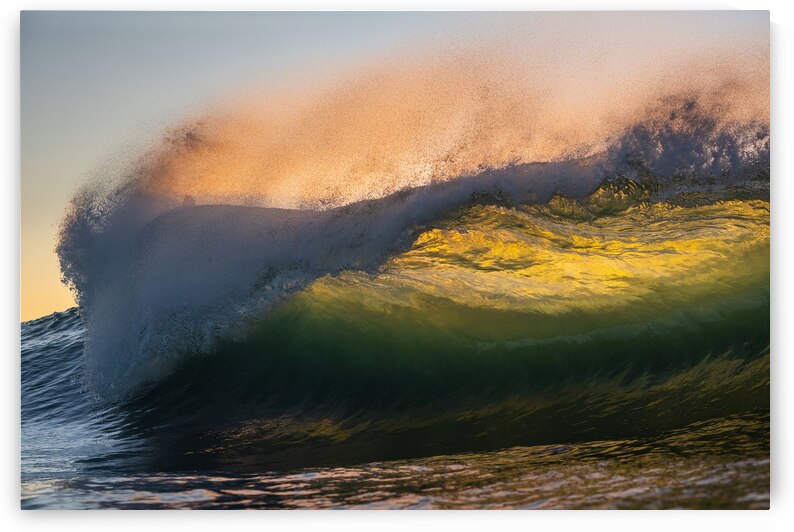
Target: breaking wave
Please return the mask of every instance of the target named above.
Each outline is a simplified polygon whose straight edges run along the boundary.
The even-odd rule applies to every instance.
[[[227,101],[203,117],[172,129],[161,143],[117,174],[92,181],[76,195],[64,221],[57,249],[65,281],[74,289],[86,328],[86,377],[93,391],[107,397],[125,397],[169,374],[189,354],[213,352],[220,343],[247,334],[249,324],[321,279],[351,271],[377,277],[392,258],[413,248],[418,237],[474,204],[515,205],[543,204],[561,195],[578,201],[595,192],[604,202],[664,201],[675,195],[768,180],[769,156],[768,85],[754,70],[716,69],[697,76],[684,69],[620,88],[604,89],[581,100],[553,96],[554,80],[539,75],[527,76],[471,58],[456,57],[453,62],[432,61],[366,69],[336,85],[303,93]]]
[[[565,442],[649,438],[708,420],[736,418],[761,425],[751,444],[762,453],[769,402],[769,201],[766,181],[667,194],[661,184],[616,177],[579,200],[557,193],[545,202],[514,203],[503,193],[478,196],[406,237],[395,232],[388,235],[408,242],[401,251],[387,245],[377,249],[359,236],[384,231],[373,223],[341,242],[336,231],[358,218],[395,220],[380,201],[348,211],[306,214],[249,207],[194,206],[163,215],[152,228],[152,250],[182,246],[186,229],[201,219],[200,232],[213,244],[228,232],[250,236],[290,219],[305,233],[269,234],[281,255],[310,241],[316,253],[258,278],[259,285],[231,302],[243,310],[236,314],[194,304],[154,316],[146,335],[134,339],[153,351],[133,351],[140,359],[90,350],[98,332],[75,310],[23,324],[23,426],[48,428],[53,420],[85,427],[94,422],[123,442],[124,452],[101,452],[89,465],[150,470],[242,470],[328,465]],[[211,273],[219,284],[227,256],[270,257],[231,243],[211,254],[191,240],[182,259],[209,265],[198,268],[199,282]],[[90,404],[79,384],[85,368],[122,380],[100,389],[89,373],[89,389],[119,400]],[[160,291],[168,290],[166,303],[196,280],[176,280],[195,273],[175,271]],[[346,244],[337,255],[323,240]],[[210,301],[231,288],[216,285]],[[214,330],[198,329],[208,319]],[[136,387],[118,389],[132,378]],[[273,216],[262,230],[265,212]]]

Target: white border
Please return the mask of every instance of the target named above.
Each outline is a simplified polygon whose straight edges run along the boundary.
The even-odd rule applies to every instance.
[[[3,169],[0,230],[4,254],[0,266],[4,283],[1,327],[3,354],[2,451],[3,474],[0,483],[0,506],[3,524],[13,529],[71,531],[106,530],[139,531],[141,527],[185,525],[198,530],[215,530],[219,525],[239,530],[269,527],[296,529],[403,531],[406,527],[437,528],[464,530],[524,527],[559,530],[584,529],[589,532],[625,530],[660,531],[669,532],[670,528],[725,530],[789,529],[794,524],[792,459],[787,455],[794,451],[790,405],[794,405],[794,378],[790,351],[794,344],[794,328],[786,322],[785,307],[792,299],[793,252],[790,235],[794,234],[792,119],[794,21],[792,1],[735,1],[731,2],[670,0],[662,2],[610,1],[415,0],[385,0],[375,4],[362,1],[347,1],[153,0],[103,2],[99,0],[4,0],[2,4],[2,30],[0,62],[2,99],[0,128]],[[122,514],[105,512],[23,512],[19,510],[19,254],[20,209],[19,10],[41,10],[363,10],[508,10],[767,9],[771,11],[772,89],[772,471],[772,512],[719,511],[711,512],[666,511],[640,512],[601,512],[595,511],[545,512],[237,512],[231,513],[137,512]]]

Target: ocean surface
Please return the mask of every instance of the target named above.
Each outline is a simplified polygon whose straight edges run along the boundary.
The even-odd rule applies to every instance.
[[[21,504],[23,508],[767,508],[769,504],[769,176],[727,183],[670,183],[624,178],[607,179],[583,195],[556,193],[520,199],[502,177],[495,178],[506,193],[446,187],[441,196],[467,198],[427,209],[429,195],[422,195],[423,215],[416,217],[413,198],[307,213],[280,209],[187,205],[158,216],[137,239],[135,277],[124,276],[127,258],[90,263],[102,253],[72,254],[71,273],[84,296],[81,306],[22,324],[22,453]],[[388,235],[397,246],[375,248],[352,221],[363,217],[379,243]],[[285,261],[272,258],[310,247],[314,253]],[[187,301],[196,284],[214,292]],[[240,246],[216,235],[245,234]],[[266,237],[271,244],[265,249],[252,246]],[[278,234],[264,231],[278,221]],[[536,172],[531,165],[512,172]]]

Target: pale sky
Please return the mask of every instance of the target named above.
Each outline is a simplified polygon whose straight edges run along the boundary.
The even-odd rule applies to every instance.
[[[22,212],[21,259],[21,319],[28,320],[75,305],[72,296],[61,283],[55,248],[58,226],[75,189],[119,158],[131,158],[157,139],[164,128],[218,98],[242,88],[277,86],[288,80],[322,78],[344,68],[416,46],[452,39],[469,45],[482,35],[497,34],[508,24],[530,33],[541,31],[546,21],[555,18],[557,26],[572,23],[569,35],[575,36],[582,28],[598,24],[598,32],[619,45],[625,39],[625,53],[614,63],[622,68],[640,57],[632,52],[639,42],[656,40],[656,46],[682,47],[681,39],[665,37],[673,32],[692,36],[688,46],[729,39],[768,42],[768,12],[696,12],[672,14],[652,13],[639,14],[603,13],[594,17],[574,14],[390,13],[265,13],[27,12],[21,14]],[[590,41],[568,39],[568,46],[587,50]]]

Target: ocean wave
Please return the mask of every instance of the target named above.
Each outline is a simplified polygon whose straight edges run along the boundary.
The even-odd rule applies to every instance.
[[[550,101],[538,84],[541,76],[527,82],[490,67],[465,63],[469,66],[422,65],[370,72],[325,93],[245,103],[240,109],[223,108],[170,132],[164,141],[118,175],[89,183],[75,197],[63,223],[57,249],[65,281],[74,289],[86,327],[86,378],[95,392],[112,399],[127,396],[171,373],[187,354],[212,352],[220,342],[246,334],[247,325],[319,279],[350,271],[378,274],[390,258],[409,250],[420,235],[472,204],[519,205],[581,199],[591,194],[585,209],[594,217],[646,200],[661,201],[683,193],[709,192],[754,180],[768,181],[769,149],[768,107],[755,79],[686,79],[684,70],[676,73],[677,85],[664,92],[667,96],[649,101],[636,86],[623,102],[606,92],[602,106]]]
[[[303,211],[234,206],[187,206],[161,214],[145,228],[129,270],[142,276],[116,294],[164,298],[164,314],[127,315],[121,330],[99,329],[85,308],[23,325],[23,338],[59,338],[31,366],[23,350],[24,417],[35,425],[59,416],[84,424],[85,413],[54,407],[66,396],[71,409],[87,408],[75,394],[100,394],[94,406],[106,430],[125,441],[136,438],[152,448],[136,457],[135,468],[252,470],[341,463],[550,443],[648,437],[706,420],[769,411],[769,183],[755,180],[741,186],[705,185],[680,192],[680,184],[614,177],[579,199],[554,187],[522,204],[505,191],[503,171],[469,178],[479,184],[498,179],[499,186],[473,195],[467,180],[446,183],[397,196],[324,211]],[[567,175],[578,167],[586,176],[599,159],[510,169],[516,177],[556,167]],[[430,205],[424,225],[416,226],[416,210],[404,216],[412,234],[393,224],[398,214],[421,199]],[[107,331],[120,335],[110,353],[88,349],[93,339]],[[200,289],[209,278],[215,285],[182,308],[174,298]],[[60,324],[65,324],[77,343],[61,346]],[[121,459],[112,454],[97,459],[97,468]],[[127,336],[140,322],[147,325],[146,335]],[[229,296],[229,309],[216,306],[220,294]],[[248,249],[251,243],[271,242],[271,247]],[[274,270],[260,274],[263,263]]]

